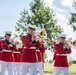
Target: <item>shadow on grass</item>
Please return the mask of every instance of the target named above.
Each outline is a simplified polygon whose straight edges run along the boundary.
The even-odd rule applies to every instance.
[[[44,73],[54,73],[51,71],[44,71]],[[76,73],[68,73],[71,75],[76,75]]]
[[[52,73],[54,72],[48,71],[44,71],[44,73]]]
[[[76,75],[76,73],[69,73],[71,74],[75,74]]]

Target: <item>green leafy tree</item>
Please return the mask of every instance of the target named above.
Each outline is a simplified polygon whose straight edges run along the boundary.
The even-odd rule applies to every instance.
[[[21,16],[21,17],[18,21],[16,26],[15,27],[16,30],[19,34],[20,37],[22,33],[26,31],[26,28],[28,24],[32,24],[37,25],[35,26],[42,28],[40,29],[45,29],[47,33],[47,38],[48,38],[53,41],[54,40],[56,35],[58,34],[56,33],[61,33],[63,30],[60,25],[58,25],[56,20],[54,19],[55,15],[52,9],[49,8],[51,7],[45,6],[44,0],[34,0],[30,3],[30,7],[29,11],[28,11],[24,9],[23,8],[23,12],[22,10],[20,14]],[[49,45],[51,44],[53,43],[49,43]]]
[[[75,31],[76,31],[76,1],[73,2],[73,7],[75,11],[75,12],[71,12],[70,15],[71,13],[71,18],[69,19],[69,23],[73,29]]]
[[[28,11],[24,9],[23,8],[23,12],[22,10],[20,14],[21,16],[21,17],[16,24],[17,24],[15,27],[15,31],[18,33],[13,35],[20,37],[18,36],[21,36],[21,34],[23,34],[26,30],[27,20],[28,22],[30,18],[29,17],[31,16],[28,15]]]

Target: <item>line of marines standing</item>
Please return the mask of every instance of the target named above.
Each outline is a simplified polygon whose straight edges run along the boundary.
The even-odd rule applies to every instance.
[[[39,38],[35,38],[37,37],[33,35],[35,34],[33,34],[36,29],[35,25],[29,25],[27,29],[27,34],[22,36],[22,48],[17,48],[16,45],[15,45],[13,40],[11,40],[11,33],[10,31],[6,31],[5,34],[5,36],[4,37],[0,37],[0,64],[1,70],[0,75],[5,75],[6,70],[8,69],[8,75],[17,75],[15,74],[20,75],[27,75],[30,68],[30,70],[29,75],[37,75],[37,68],[39,71],[40,75],[44,75],[43,69],[42,67],[43,63],[42,59],[42,55],[45,51],[45,48],[42,42]]]

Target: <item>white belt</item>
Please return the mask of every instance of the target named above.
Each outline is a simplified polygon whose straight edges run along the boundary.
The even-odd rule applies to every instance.
[[[40,52],[40,50],[35,50],[38,52]]]
[[[25,45],[23,48],[26,49]]]
[[[67,56],[67,54],[57,54],[57,56]]]
[[[29,50],[36,50],[36,47],[30,47]],[[24,46],[23,48],[26,49],[28,48]]]
[[[15,53],[19,53],[20,54],[22,52],[12,52]]]
[[[2,50],[2,52],[12,52],[12,50]]]
[[[28,48],[31,49],[36,50],[36,47],[32,47]]]

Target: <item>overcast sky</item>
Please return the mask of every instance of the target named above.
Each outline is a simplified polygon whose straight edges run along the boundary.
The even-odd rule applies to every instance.
[[[4,35],[4,31],[5,31],[9,30],[14,31],[15,28],[13,27],[17,24],[16,23],[20,17],[20,12],[24,9],[22,8],[29,9],[29,3],[33,0],[0,0],[0,35]],[[71,27],[66,24],[68,24],[68,20],[70,17],[70,16],[69,12],[72,11],[73,11],[72,5],[73,1],[74,0],[44,0],[46,4],[46,6],[48,6],[54,10],[56,14],[56,17],[55,17],[60,25],[63,27],[61,28],[64,28],[65,33],[68,34],[68,39],[70,37],[71,39],[71,36],[74,40],[76,37],[76,35],[73,33],[71,28],[69,28]]]

